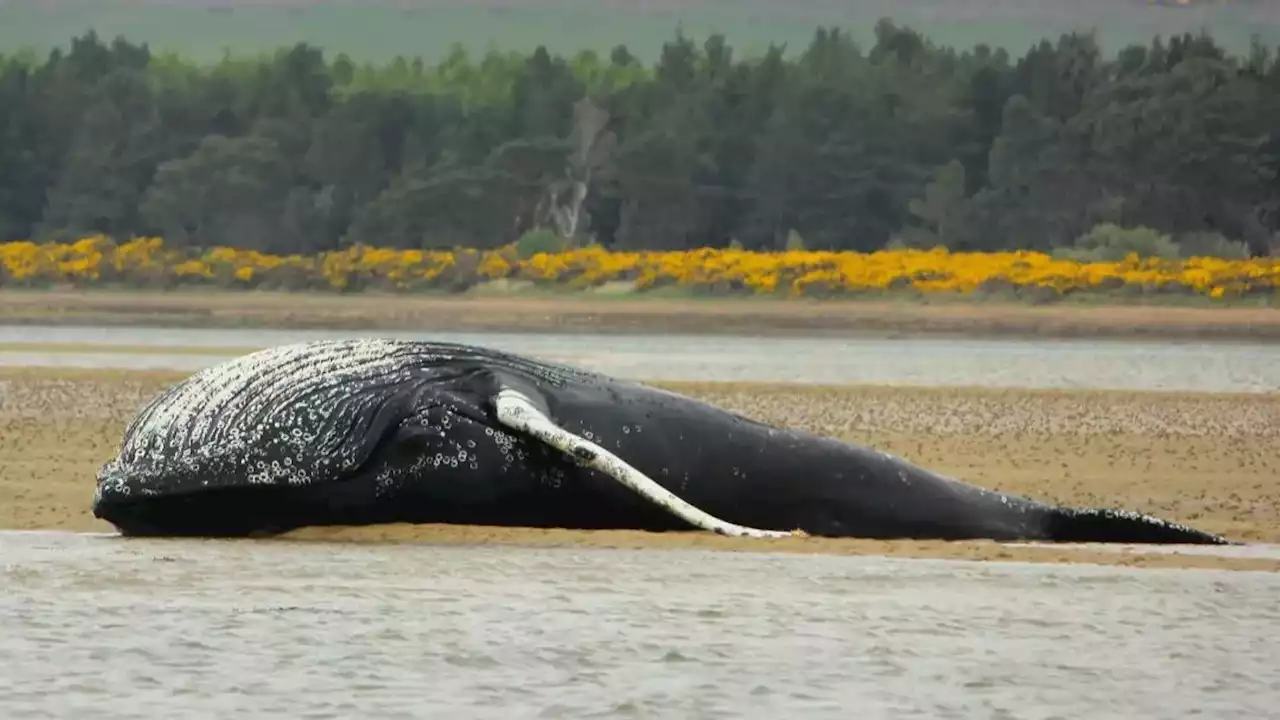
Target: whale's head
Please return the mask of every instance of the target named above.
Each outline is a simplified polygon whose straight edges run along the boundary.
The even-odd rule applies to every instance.
[[[514,437],[495,426],[479,396],[453,390],[388,394],[381,402],[347,402],[313,422],[309,417],[298,423],[266,421],[238,422],[243,434],[216,437],[205,443],[186,443],[182,424],[141,424],[127,434],[120,453],[98,470],[92,504],[92,513],[127,535],[243,536],[321,524],[365,524],[395,521],[405,510],[395,500],[408,484],[431,487],[446,495],[482,491],[485,484],[472,481],[475,472],[497,471],[525,454]]]
[[[385,476],[376,475],[398,448],[416,459],[432,442],[451,449],[466,432],[483,433],[489,419],[482,398],[487,391],[478,364],[457,358],[451,349],[397,341],[361,340],[321,342],[278,347],[241,357],[198,372],[153,399],[126,428],[117,456],[98,470],[92,512],[126,534],[240,535],[313,523],[317,519],[363,521],[362,508],[388,504],[373,501],[372,493],[385,491]]]

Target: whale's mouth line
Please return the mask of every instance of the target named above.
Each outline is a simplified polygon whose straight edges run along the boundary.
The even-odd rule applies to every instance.
[[[203,535],[210,534],[205,530],[190,533],[178,531],[176,524],[157,519],[178,508],[194,508],[211,500],[217,502],[232,496],[239,498],[239,506],[250,511],[244,514],[251,517],[257,501],[279,500],[303,493],[311,493],[346,483],[353,478],[346,476],[338,479],[300,484],[279,481],[264,483],[247,482],[208,484],[201,482],[178,482],[161,489],[139,485],[125,477],[119,482],[130,491],[104,490],[104,485],[112,480],[99,481],[91,510],[94,518],[111,523],[123,536]],[[253,529],[237,529],[224,532],[211,532],[212,536],[246,536],[254,534]],[[260,530],[267,535],[276,532],[269,523]],[[208,516],[218,515],[217,509],[209,508]],[[226,507],[235,508],[237,504],[227,502]]]

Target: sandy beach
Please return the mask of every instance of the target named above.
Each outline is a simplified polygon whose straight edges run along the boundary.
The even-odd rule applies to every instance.
[[[872,445],[981,485],[1071,505],[1125,507],[1184,522],[1243,541],[1280,542],[1280,461],[1274,453],[1280,434],[1280,395],[857,387],[814,387],[753,383],[661,383],[767,422],[798,427]],[[126,423],[149,397],[185,374],[173,372],[0,368],[0,528],[109,532],[112,528],[90,516],[89,506],[96,468],[112,456]],[[736,540],[699,533],[584,532],[441,526],[385,526],[381,527],[305,529],[285,536],[278,541],[421,542],[443,544],[502,543],[541,546],[697,548],[795,553],[866,554],[1010,561],[1085,562],[1154,567],[1196,567],[1280,571],[1280,560],[1012,546],[986,542],[867,541],[796,538],[773,541]]]
[[[897,300],[832,300],[644,297],[590,293],[535,295],[470,293],[456,296],[365,293],[341,294],[238,291],[28,291],[0,290],[0,322],[10,324],[235,328],[333,329],[521,332],[666,333],[833,336],[882,335],[1055,338],[1093,338],[1280,341],[1280,310],[1264,307],[1207,307],[1148,304],[1089,305],[1075,304],[1034,305],[935,297]]]

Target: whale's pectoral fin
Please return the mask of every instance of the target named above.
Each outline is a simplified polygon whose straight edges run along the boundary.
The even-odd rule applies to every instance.
[[[495,398],[498,420],[505,426],[526,433],[559,450],[575,457],[586,466],[608,475],[640,495],[696,527],[724,535],[763,538],[785,537],[793,533],[758,529],[739,525],[714,517],[680,498],[606,449],[557,425],[525,394],[509,388],[502,388]]]

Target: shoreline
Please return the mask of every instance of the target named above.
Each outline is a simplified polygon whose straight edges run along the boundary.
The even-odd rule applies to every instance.
[[[798,427],[876,447],[978,485],[1065,505],[1125,507],[1193,525],[1244,543],[1280,543],[1276,460],[1271,452],[1280,431],[1280,396],[1220,393],[845,386],[800,387],[778,383],[665,382],[660,385],[772,423]],[[0,368],[0,529],[113,532],[88,512],[95,472],[114,452],[124,427],[144,401],[187,373],[164,371]],[[368,527],[305,528],[259,542],[337,542],[442,545],[490,544],[561,548],[696,549],[797,554],[852,555],[1015,562],[1072,562],[1150,568],[1194,568],[1280,572],[1280,559],[1172,552],[1166,547],[1127,549],[907,540],[887,541],[801,537],[761,541],[692,533],[548,530],[477,526],[385,525]]]
[[[341,526],[307,527],[267,538],[127,538],[104,529],[74,530],[51,528],[0,529],[0,534],[14,533],[63,534],[95,537],[114,542],[194,542],[413,546],[427,548],[492,547],[569,551],[635,550],[665,552],[752,553],[774,556],[867,557],[950,562],[1055,564],[1119,567],[1141,570],[1193,570],[1280,573],[1280,558],[1219,555],[1195,550],[1178,550],[1166,545],[1101,547],[1097,545],[1002,543],[987,540],[951,541],[795,537],[769,540],[734,538],[695,532],[652,532],[621,530],[595,530],[591,531],[471,525],[410,524],[390,524],[373,526]]]
[[[338,294],[247,291],[38,291],[0,290],[0,324],[11,325],[213,328],[458,331],[542,333],[641,333],[773,336],[860,337],[967,337],[971,338],[1208,341],[1280,343],[1280,308],[1235,306],[1214,308],[1165,304],[1059,304],[1037,305],[975,300],[831,300],[756,298],[709,298],[474,293],[453,296],[374,293]]]

